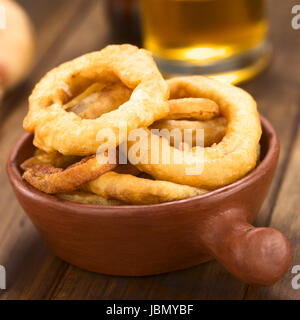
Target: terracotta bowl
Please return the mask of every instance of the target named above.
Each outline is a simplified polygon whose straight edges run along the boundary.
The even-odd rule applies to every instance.
[[[61,200],[38,191],[22,180],[19,164],[33,154],[32,135],[26,134],[16,143],[9,156],[7,167],[9,178],[19,202],[54,253],[64,260],[81,268],[100,273],[113,275],[140,276],[158,274],[186,268],[211,260],[216,259],[238,278],[246,283],[264,285],[272,284],[283,276],[291,262],[291,251],[289,243],[283,234],[273,228],[256,228],[251,225],[259,211],[268,191],[276,168],[279,152],[279,142],[275,130],[266,119],[262,118],[263,129],[261,162],[257,168],[245,177],[237,182],[207,194],[184,200],[154,205],[113,207],[81,204]]]

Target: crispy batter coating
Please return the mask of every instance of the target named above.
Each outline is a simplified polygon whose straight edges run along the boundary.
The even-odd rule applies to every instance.
[[[28,168],[28,164],[23,168],[27,168],[23,175],[23,177],[26,181],[39,190],[49,194],[66,193],[74,191],[84,184],[99,177],[101,175],[113,169],[118,165],[114,164],[100,164],[95,154],[84,158],[78,162],[75,163],[65,169],[55,167],[51,164],[47,163],[37,163]]]
[[[77,156],[65,156],[57,152],[55,152],[47,153],[41,150],[37,149],[34,156],[28,159],[21,164],[21,167],[24,171],[33,167],[38,164],[48,164],[53,166],[57,168],[65,168],[74,163],[80,161],[81,157]]]
[[[120,82],[110,84],[100,83],[95,83],[92,85],[81,94],[73,99],[64,106],[66,110],[69,110],[77,114],[84,119],[95,119],[106,113],[116,110],[119,106],[128,101],[132,93],[132,90],[128,88]]]
[[[148,204],[153,204],[171,201],[174,201],[196,196],[206,193],[208,191],[164,181],[152,180],[142,178],[127,174],[119,174],[115,172],[109,172],[104,174],[95,180],[89,182],[87,185],[88,190],[108,199],[114,198],[129,204],[143,205]]]
[[[97,135],[101,129],[111,128],[112,133],[117,139],[117,145],[125,140],[127,136],[122,129],[119,136],[119,128],[127,127],[127,132],[137,128],[149,126],[155,121],[167,115],[169,110],[167,100],[169,96],[168,88],[149,52],[131,45],[111,45],[98,52],[89,53],[71,61],[67,62],[52,70],[36,85],[29,99],[29,111],[24,120],[23,125],[26,131],[35,133],[34,140],[34,145],[47,152],[58,151],[65,155],[79,155],[84,156],[94,154],[103,142]],[[123,104],[116,110],[106,113],[95,119],[84,119],[72,112],[67,112],[64,107],[73,97],[77,96],[94,83],[104,81],[108,83],[120,82],[133,91],[129,100]]]
[[[219,115],[220,110],[218,105],[213,101],[209,99],[197,98],[184,98],[180,99],[172,99],[168,101],[170,110],[168,115],[163,119],[170,119],[174,120],[179,119],[185,119],[208,120],[214,118]]]
[[[184,130],[188,129],[192,130],[192,143],[190,147],[196,147],[196,130],[204,129],[204,146],[206,147],[210,146],[215,143],[219,143],[225,135],[226,131],[226,119],[222,117],[219,117],[214,119],[205,121],[178,120],[161,120],[157,121],[151,125],[150,129],[160,129],[158,130],[166,129],[170,131],[177,129],[181,131],[182,136],[184,136]],[[170,144],[174,147],[174,136],[170,136]],[[162,135],[163,137],[163,130]]]
[[[146,164],[151,157],[151,149],[156,146],[151,145],[151,134],[148,135],[148,144],[149,142],[148,154],[142,156],[140,163],[137,164],[138,169],[147,173],[159,180],[164,180],[210,190],[215,189],[234,182],[246,175],[251,170],[255,167],[257,159],[257,148],[262,132],[259,116],[255,102],[251,96],[243,90],[238,88],[209,78],[198,76],[191,77],[179,77],[168,80],[170,90],[171,98],[200,97],[213,100],[219,105],[221,113],[227,120],[227,127],[225,136],[219,143],[210,147],[204,148],[204,154],[203,169],[195,174],[187,174],[187,170],[194,170],[197,166],[199,159],[196,152],[199,147],[195,147],[189,152],[185,153],[184,163],[178,164],[173,160],[182,158],[182,151],[172,147],[170,151],[170,164],[164,164],[162,160],[162,153],[159,154],[159,159],[158,164]],[[167,140],[160,137],[159,139],[154,139],[154,143],[167,144]],[[134,142],[128,141],[128,147],[130,148]]]
[[[126,204],[118,200],[112,199],[107,199],[95,194],[82,191],[78,191],[76,192],[59,194],[55,195],[60,199],[79,203],[96,205],[109,206],[118,206]]]

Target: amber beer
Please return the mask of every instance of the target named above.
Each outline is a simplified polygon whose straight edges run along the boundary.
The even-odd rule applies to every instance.
[[[264,0],[142,0],[143,25],[144,29],[144,46],[154,53],[162,69],[167,73],[201,73],[227,75],[229,71],[254,73],[259,71],[252,68],[262,68],[261,58],[266,55],[266,41],[267,24],[265,19]],[[235,73],[236,81],[230,82],[239,82],[241,77],[249,77],[249,75]]]

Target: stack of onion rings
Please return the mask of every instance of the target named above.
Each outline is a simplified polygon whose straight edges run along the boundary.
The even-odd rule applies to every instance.
[[[200,195],[238,180],[255,167],[258,157],[259,140],[261,135],[261,128],[255,101],[241,89],[200,76],[173,78],[165,82],[148,52],[130,45],[111,45],[99,52],[88,54],[66,63],[51,71],[38,83],[29,99],[29,111],[24,121],[24,128],[30,132],[34,132],[34,145],[39,148],[35,155],[22,164],[24,179],[36,188],[46,193],[57,195],[60,199],[98,205],[152,204],[183,199]],[[106,157],[110,149],[126,141],[128,150],[135,144],[129,137],[131,131],[138,128],[143,130],[148,134],[139,142],[149,146],[145,154],[138,150],[139,162],[132,162],[128,152],[128,159],[132,164],[123,165],[119,163],[99,162],[96,154],[105,139],[97,140],[99,130],[110,129],[117,139],[115,145],[106,144],[107,150],[103,153]],[[162,134],[165,130],[177,130],[182,133],[189,129],[193,135],[189,144],[184,143],[178,144],[172,136],[169,140]],[[161,151],[155,164],[149,161],[151,152],[158,144],[158,151],[167,145],[170,150],[170,163],[164,163]],[[196,174],[187,174],[187,170],[192,169],[197,161],[198,149],[204,152],[203,170]],[[199,129],[204,130],[204,144],[199,146],[196,134]],[[184,157],[184,162],[179,164],[174,159]],[[153,129],[161,130],[160,135],[155,135]],[[124,124],[126,122],[126,129],[123,134]]]
[[[215,80],[199,76],[192,77],[181,77],[168,80],[171,98],[178,99],[189,97],[199,97],[213,100],[219,105],[221,114],[226,118],[227,126],[225,135],[220,142],[204,149],[204,160],[202,172],[196,175],[186,175],[187,169],[194,169],[197,165],[197,158],[196,152],[197,146],[191,149],[191,151],[185,154],[185,163],[181,164],[176,164],[173,160],[181,157],[181,151],[171,147],[170,158],[170,163],[164,164],[162,160],[162,153],[157,164],[149,163],[152,145],[148,152],[137,166],[138,169],[149,174],[156,179],[164,180],[205,189],[212,190],[234,182],[244,176],[256,166],[257,158],[257,149],[262,132],[260,121],[255,102],[251,96],[241,89]],[[153,141],[161,144],[165,143],[162,138],[158,139],[151,139],[151,133],[147,138],[150,146]],[[132,142],[128,141],[128,146],[132,147]]]
[[[167,84],[163,79],[148,51],[129,45],[111,45],[98,52],[89,53],[69,62],[67,62],[52,70],[36,85],[29,99],[29,111],[24,120],[23,125],[26,131],[35,133],[33,145],[47,152],[57,151],[65,155],[79,155],[83,156],[95,154],[102,142],[97,139],[97,133],[102,129],[110,128],[117,140],[117,145],[125,140],[128,136],[120,135],[120,130],[126,122],[128,132],[134,129],[151,125],[154,121],[166,116],[168,112],[168,105],[166,101],[169,93]],[[86,88],[94,83],[102,82],[113,83],[121,81],[125,86],[133,90],[129,100],[123,104],[116,110],[106,113],[95,119],[84,119],[72,112],[67,112],[63,106],[71,99],[82,93]]]

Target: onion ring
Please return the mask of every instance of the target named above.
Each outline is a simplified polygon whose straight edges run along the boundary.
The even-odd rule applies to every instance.
[[[119,106],[127,101],[132,93],[132,91],[120,82],[109,84],[107,85],[103,83],[95,83],[92,85],[81,94],[73,99],[64,106],[65,110],[69,110],[77,114],[84,119],[95,119],[101,116],[102,114],[110,112],[118,108]]]
[[[28,165],[24,166],[26,170],[23,175],[23,177],[26,181],[39,190],[49,194],[66,193],[74,191],[83,184],[95,179],[101,175],[113,169],[118,165],[114,164],[100,164],[97,159],[96,155],[92,155],[84,158],[80,161],[73,164],[65,169],[55,167],[51,164],[47,163],[39,163],[33,164],[30,168]]]
[[[168,101],[170,112],[169,110],[169,115],[163,119],[170,119],[174,120],[179,119],[188,119],[192,118],[198,120],[208,120],[214,118],[219,115],[219,106],[213,101],[209,99],[197,98],[183,98],[179,99],[172,99]]]
[[[204,131],[204,146],[206,147],[210,146],[215,143],[219,143],[225,135],[226,131],[226,118],[221,117],[210,120],[204,121],[177,120],[161,120],[157,121],[151,125],[150,129],[157,129],[159,130],[166,129],[170,131],[177,129],[181,131],[182,136],[184,136],[184,129],[192,129],[192,144],[190,147],[196,146],[196,131],[203,129]],[[170,142],[171,146],[174,146],[174,137],[170,135]],[[162,136],[164,136],[164,131],[161,131]]]
[[[127,101],[132,93],[132,91],[120,82],[106,85],[102,83],[95,83],[89,87],[81,94],[70,101],[64,106],[64,110],[69,110],[78,114],[81,118],[88,119],[93,119],[97,118],[103,114],[114,110]],[[165,117],[165,119],[185,119],[208,120],[214,118],[219,115],[219,106],[213,101],[208,99],[198,98],[184,98],[180,99],[168,100],[169,108],[169,116]]]
[[[203,168],[201,172],[193,175],[187,173],[187,169],[196,169],[198,161],[196,150],[200,147],[195,147],[189,152],[185,152],[185,162],[181,164],[174,163],[174,159],[182,158],[182,152],[176,148],[170,147],[170,164],[164,164],[162,160],[162,155],[160,152],[158,164],[150,164],[152,144],[151,146],[151,134],[148,135],[148,143],[149,147],[147,153],[142,155],[140,162],[136,165],[138,169],[147,173],[159,180],[164,180],[210,190],[227,185],[234,182],[245,175],[255,167],[257,159],[257,148],[262,132],[259,116],[255,102],[251,96],[243,90],[238,88],[209,78],[199,76],[181,77],[167,80],[170,88],[171,98],[200,97],[214,100],[219,106],[222,114],[227,119],[227,128],[225,136],[220,143],[204,149],[204,155]],[[162,145],[166,143],[166,139],[160,138],[155,140]],[[131,141],[128,141],[129,148],[135,143]]]
[[[107,199],[95,194],[90,193],[82,191],[76,191],[78,192],[74,192],[65,194],[66,193],[60,194],[56,194],[56,195],[59,199],[80,203],[97,205],[110,206],[118,206],[126,204],[114,199]]]
[[[28,159],[21,164],[21,168],[25,171],[28,169],[32,168],[36,165],[41,164],[48,164],[53,166],[57,168],[65,168],[74,163],[81,160],[79,156],[65,156],[57,152],[55,152],[47,153],[41,150],[37,149],[34,156]]]
[[[33,144],[46,152],[57,151],[65,155],[79,155],[83,156],[95,154],[100,145],[105,143],[96,138],[99,130],[109,128],[116,139],[116,144],[108,145],[112,149],[127,139],[127,135],[119,133],[120,129],[127,125],[127,132],[137,128],[149,126],[155,121],[167,115],[169,107],[167,101],[169,94],[168,87],[157,68],[149,52],[131,45],[110,45],[100,51],[84,55],[72,61],[65,63],[49,72],[36,86],[29,99],[29,111],[23,122],[24,129],[29,132],[35,132]],[[73,112],[67,112],[63,106],[73,97],[81,93],[93,83],[105,81],[110,83],[120,81],[133,91],[129,101],[121,105],[118,109],[105,114],[96,119],[82,119]]]
[[[85,186],[88,190],[105,198],[109,199],[113,198],[131,204],[142,205],[159,203],[179,200],[192,197],[206,193],[208,191],[195,188],[189,186],[181,185],[165,181],[151,180],[138,177],[128,174],[119,174],[115,172],[109,172],[90,182]]]

